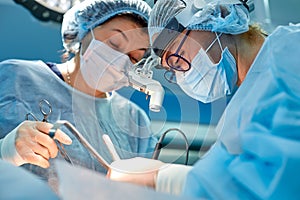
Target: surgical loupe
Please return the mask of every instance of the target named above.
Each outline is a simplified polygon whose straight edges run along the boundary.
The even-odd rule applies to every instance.
[[[130,68],[128,73],[129,81],[130,86],[135,89],[146,94],[147,96],[150,95],[149,109],[155,112],[159,112],[161,108],[163,102],[164,96],[164,90],[161,84],[157,81],[153,79],[152,80],[153,73],[152,68],[155,66],[159,65],[160,62],[157,57],[153,57],[149,56],[149,52],[146,52],[144,57],[137,63]]]

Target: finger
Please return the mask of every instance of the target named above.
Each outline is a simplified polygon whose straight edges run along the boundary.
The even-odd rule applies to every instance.
[[[45,147],[37,143],[36,143],[34,144],[33,144],[31,148],[34,153],[39,155],[46,159],[46,160],[50,160],[49,159],[51,155],[48,149]]]
[[[51,165],[50,164],[47,159],[44,158],[40,155],[36,154],[32,151],[28,151],[28,152],[22,154],[22,156],[23,160],[27,162],[28,163],[33,164],[39,166],[43,168],[47,168]]]
[[[60,130],[58,129],[55,134],[55,137],[53,137],[62,143],[68,145],[72,144],[72,141],[70,137],[66,134]],[[41,122],[37,122],[36,125],[36,129],[37,129],[42,132],[48,134],[49,134],[50,129],[54,126],[53,125],[49,123]]]
[[[61,142],[62,143],[68,145],[72,144],[72,141],[70,137],[65,133],[59,129],[58,129],[55,134],[54,138]]]
[[[35,124],[35,128],[40,131],[44,133],[48,133],[50,129],[51,129],[53,125],[49,123],[36,121]]]
[[[47,135],[42,133],[37,133],[35,136],[35,141],[41,145],[36,145],[33,147],[35,152],[39,154],[44,155],[46,154],[44,148],[49,153],[51,158],[52,158],[56,157],[58,152],[58,148],[54,140]]]

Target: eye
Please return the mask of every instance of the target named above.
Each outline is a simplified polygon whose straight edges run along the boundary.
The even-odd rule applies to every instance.
[[[107,40],[107,44],[112,48],[118,51],[123,52],[121,51],[124,45],[123,43],[124,43],[122,39],[123,38],[121,38],[117,35],[113,35],[115,36],[111,37]]]
[[[108,43],[108,45],[112,48],[116,50],[119,50],[120,49],[119,44],[116,43],[116,42],[109,40]]]

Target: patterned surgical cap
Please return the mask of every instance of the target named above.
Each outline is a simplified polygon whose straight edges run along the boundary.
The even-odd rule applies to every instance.
[[[69,52],[75,53],[79,51],[80,42],[87,33],[91,30],[105,22],[115,16],[121,14],[134,14],[139,16],[147,22],[148,20],[151,8],[147,3],[141,0],[86,0],[76,5],[66,12],[63,19],[61,31],[63,44],[64,48]]]

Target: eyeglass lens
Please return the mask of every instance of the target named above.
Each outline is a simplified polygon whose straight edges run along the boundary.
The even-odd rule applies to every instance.
[[[174,70],[166,70],[164,73],[164,78],[170,83],[177,83],[176,80],[176,75]]]

